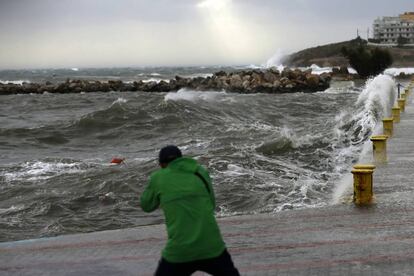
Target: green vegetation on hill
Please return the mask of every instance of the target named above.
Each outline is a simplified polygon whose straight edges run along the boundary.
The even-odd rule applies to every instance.
[[[322,67],[333,66],[349,66],[348,59],[342,54],[341,49],[344,48],[352,48],[367,44],[367,41],[359,38],[353,40],[319,46],[307,49],[294,53],[286,57],[283,64],[294,67],[308,66],[315,64]],[[393,67],[414,67],[414,49],[404,48],[386,48],[389,50],[394,62]],[[371,49],[376,47],[367,46]]]
[[[348,58],[350,64],[358,73],[362,77],[366,77],[373,76],[377,75],[381,73],[393,63],[392,57],[388,49],[376,47],[374,48],[366,46],[362,44],[353,48],[342,47],[342,54]]]

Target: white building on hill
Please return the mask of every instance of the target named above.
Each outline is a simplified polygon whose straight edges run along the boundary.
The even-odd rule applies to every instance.
[[[414,44],[414,12],[408,12],[395,17],[385,17],[377,18],[374,22],[373,26],[374,34],[374,39],[378,41],[379,43],[384,44],[391,46],[396,46],[400,40],[404,44]]]

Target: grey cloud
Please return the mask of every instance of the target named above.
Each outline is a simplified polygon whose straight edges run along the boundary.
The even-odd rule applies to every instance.
[[[228,59],[231,54],[231,39],[236,38],[233,33],[219,33],[223,30],[230,32],[229,23],[223,20],[214,22],[222,26],[212,26],[197,6],[202,0],[0,0],[0,66],[22,66],[27,59],[27,66],[45,66],[45,59],[52,66],[64,66],[69,59],[74,63],[100,64],[104,61],[110,65],[121,66],[129,60],[136,65],[145,64],[201,63],[210,62],[216,64],[233,62],[244,63],[261,63],[280,48],[290,51],[320,44],[354,38],[357,28],[365,30],[376,17],[384,15],[395,15],[413,8],[412,0],[259,0],[232,0],[229,13],[237,19],[229,22],[240,24],[237,28],[242,36],[251,36],[249,42],[249,51],[245,51],[236,59]]]

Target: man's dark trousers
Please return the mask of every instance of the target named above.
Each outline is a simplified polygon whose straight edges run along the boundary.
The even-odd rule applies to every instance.
[[[155,276],[185,276],[190,275],[197,271],[202,271],[215,276],[238,276],[240,275],[238,271],[235,267],[229,254],[226,249],[221,255],[215,258],[208,259],[189,262],[183,263],[171,263],[162,258],[159,263]]]

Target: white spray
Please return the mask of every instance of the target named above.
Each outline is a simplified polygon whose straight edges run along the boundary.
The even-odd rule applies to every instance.
[[[279,49],[272,57],[267,60],[265,64],[261,65],[265,68],[267,68],[276,67],[279,71],[283,71],[285,67],[282,63],[284,58],[286,55],[287,54],[283,51]]]
[[[358,162],[372,161],[370,156],[371,150],[371,144],[367,138],[372,134],[376,134],[382,131],[381,119],[384,117],[390,116],[390,111],[396,98],[396,83],[390,76],[384,75],[380,75],[367,81],[365,88],[360,94],[356,103],[357,112],[351,119],[354,123],[352,130],[358,130],[354,139],[357,141],[365,141],[361,144],[352,145],[348,148],[345,148],[344,151],[351,151],[358,155]],[[347,194],[350,194],[352,186],[352,175],[349,173],[344,176],[334,188],[333,197],[333,204],[339,203]],[[341,131],[337,131],[338,135],[349,135],[349,133],[341,133]]]

